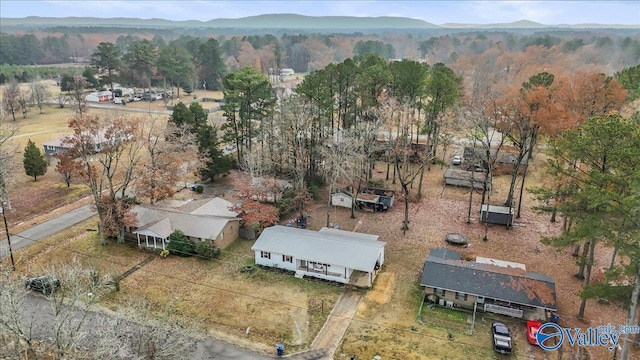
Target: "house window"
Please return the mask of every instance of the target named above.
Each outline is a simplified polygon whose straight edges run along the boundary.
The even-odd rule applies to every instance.
[[[460,300],[465,301],[467,300],[467,294],[465,293],[456,292],[456,300]]]
[[[293,262],[292,260],[292,256],[286,255],[282,255],[282,260],[283,262],[287,262],[291,263]]]
[[[441,297],[444,297],[445,295],[445,290],[437,288],[435,290],[434,288],[434,292],[437,296]]]
[[[270,252],[261,251],[261,258],[265,258],[270,259],[271,257],[271,256]]]
[[[231,225],[229,229],[229,233],[230,235],[233,231],[233,225]]]

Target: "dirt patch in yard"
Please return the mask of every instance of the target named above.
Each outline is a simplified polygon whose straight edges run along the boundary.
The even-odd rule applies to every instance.
[[[384,304],[389,302],[395,286],[395,279],[396,277],[394,273],[385,272],[378,275],[374,285],[370,291],[368,291],[365,297],[366,300],[375,302],[380,304]]]

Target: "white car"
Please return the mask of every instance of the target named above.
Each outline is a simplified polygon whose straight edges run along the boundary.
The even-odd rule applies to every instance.
[[[460,165],[462,162],[462,157],[460,156],[454,156],[452,162],[453,165]]]
[[[122,98],[118,97],[115,97],[113,100],[114,103],[117,104],[123,104]]]

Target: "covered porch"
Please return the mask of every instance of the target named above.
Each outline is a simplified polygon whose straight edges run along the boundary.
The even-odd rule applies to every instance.
[[[305,272],[312,276],[315,275],[324,275],[332,277],[339,278],[348,279],[347,272],[348,269],[344,268],[344,273],[335,271],[331,271],[331,264],[325,264],[312,261],[304,260],[297,260],[296,273]]]
[[[142,230],[134,232],[139,246],[144,246],[149,248],[165,250],[168,243],[167,239],[151,231],[147,230]]]

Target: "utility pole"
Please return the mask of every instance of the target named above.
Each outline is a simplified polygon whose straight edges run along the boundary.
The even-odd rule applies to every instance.
[[[2,202],[0,206],[0,212],[2,213],[3,217],[5,230],[8,243],[9,252],[12,266],[11,269],[15,271],[15,264],[12,249],[11,247],[10,236],[7,223],[5,211],[5,202]]]

